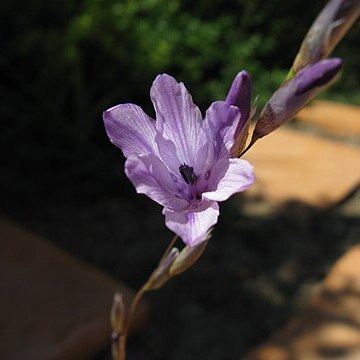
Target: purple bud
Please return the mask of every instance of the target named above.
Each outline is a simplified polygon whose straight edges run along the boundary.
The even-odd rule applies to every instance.
[[[229,105],[233,105],[238,107],[241,111],[241,115],[248,118],[250,113],[251,103],[252,84],[251,79],[247,71],[240,71],[234,79],[226,99],[226,101]]]
[[[360,13],[360,0],[330,0],[318,16],[309,30],[303,41],[300,49],[295,59],[292,69],[293,74],[297,73],[306,66],[314,63],[329,56],[336,46],[341,40],[356,20]]]
[[[329,85],[339,72],[342,66],[343,61],[339,58],[333,58],[320,61],[311,66],[309,66],[307,70],[303,70],[298,77],[298,84],[296,92],[297,96],[304,94],[309,91],[316,88],[325,86]]]
[[[252,141],[267,135],[288,121],[322,90],[333,83],[342,67],[342,60],[338,58],[327,59],[322,60],[301,70],[295,77],[286,83],[275,92],[263,109],[254,131]]]
[[[235,143],[233,148],[231,151],[233,157],[237,157],[241,152],[245,144],[248,133],[246,124],[247,125],[250,119],[251,109],[252,82],[250,76],[247,71],[243,70],[237,74],[232,84],[226,99],[226,102],[230,105],[237,106],[240,110],[240,121],[235,133]]]

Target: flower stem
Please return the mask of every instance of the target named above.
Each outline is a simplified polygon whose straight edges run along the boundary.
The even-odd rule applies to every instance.
[[[117,360],[126,360],[126,344],[131,325],[139,303],[145,294],[148,290],[147,285],[148,282],[145,283],[137,292],[131,303],[124,330],[121,335],[119,333],[118,343]],[[175,235],[169,244],[160,260],[160,262],[165,258],[173,247],[178,237],[179,236]]]
[[[117,360],[125,360],[126,358],[126,344],[128,335],[132,321],[138,305],[139,303],[146,291],[145,286],[142,286],[136,294],[131,304],[127,321],[123,333],[119,336],[118,349],[118,356]]]

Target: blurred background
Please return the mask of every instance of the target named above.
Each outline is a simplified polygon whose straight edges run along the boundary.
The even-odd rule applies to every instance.
[[[245,68],[251,75],[260,108],[283,80],[307,30],[325,2],[297,0],[248,1],[244,0],[120,0],[47,1],[43,0],[1,0],[0,5],[0,212],[41,235],[78,257],[136,288],[142,283],[153,268],[171,236],[164,224],[160,208],[143,196],[138,196],[123,173],[123,156],[108,140],[102,123],[102,111],[115,104],[129,102],[139,104],[148,114],[154,115],[148,92],[156,74],[166,72],[184,82],[203,113],[213,100],[224,99],[234,76]],[[322,278],[334,260],[355,241],[354,229],[357,219],[332,210],[320,210],[298,203],[269,212],[263,209],[247,211],[246,199],[238,198],[222,206],[222,217],[207,251],[194,268],[165,287],[161,292],[148,296],[155,310],[149,327],[129,341],[129,359],[233,359],[245,353],[286,321],[311,286]],[[354,104],[360,104],[360,24],[357,23],[333,54],[344,58],[345,65],[341,80],[321,96],[327,99]],[[95,359],[107,359],[110,355],[105,351]]]

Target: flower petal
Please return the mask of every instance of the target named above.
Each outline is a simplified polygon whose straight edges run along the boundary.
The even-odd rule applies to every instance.
[[[156,77],[152,86],[150,94],[156,111],[156,128],[163,138],[172,142],[176,151],[176,155],[180,162],[178,166],[184,163],[194,168],[197,174],[202,168],[207,156],[203,151],[203,147],[207,145],[206,135],[202,128],[202,117],[199,109],[193,102],[192,98],[183,83],[179,83],[169,75],[163,74]]]
[[[166,166],[153,154],[146,154],[148,155],[132,156],[127,159],[125,163],[125,172],[135,187],[138,193],[143,193],[161,205],[162,205],[174,210],[182,210],[188,205],[187,201],[178,197],[178,194],[181,190],[173,180]]]
[[[188,246],[194,246],[200,243],[206,239],[210,228],[217,223],[217,219],[219,215],[219,205],[215,202],[210,202],[208,207],[202,211],[196,212],[173,211],[164,207],[163,213],[165,216],[165,220],[167,227],[180,237]]]
[[[250,76],[248,72],[243,70],[237,74],[232,84],[226,99],[225,101],[230,105],[236,106],[240,109],[241,113],[241,120],[238,127],[237,132],[238,133],[241,131],[250,115],[251,109],[252,82]]]
[[[241,114],[240,118],[235,134],[235,142],[231,150],[231,157],[239,157],[246,144],[246,142],[248,135],[249,123],[252,117],[254,111],[251,107],[252,83],[251,78],[247,71],[243,70],[237,74],[232,84],[226,99],[225,101],[230,105],[234,105],[239,107]]]
[[[155,138],[155,121],[146,115],[139,106],[132,104],[121,104],[106,110],[103,114],[104,122],[107,134],[110,140],[113,144],[121,149],[125,157],[149,153],[153,153],[156,151]]]
[[[221,159],[214,167],[209,182],[212,183],[217,184],[216,190],[209,192],[202,193],[203,199],[217,201],[226,201],[232,194],[243,191],[253,184],[255,182],[255,178],[252,166],[245,160],[234,158],[229,159]]]
[[[230,151],[235,141],[235,135],[240,119],[240,111],[237,106],[233,106],[223,101],[217,101],[212,103],[208,110],[207,110],[204,122],[204,128],[208,134],[209,138],[213,141],[215,149],[214,150],[214,155],[215,159],[228,158],[230,155]]]

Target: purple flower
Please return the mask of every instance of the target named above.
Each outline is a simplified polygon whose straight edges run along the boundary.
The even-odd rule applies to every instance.
[[[234,138],[241,114],[240,109],[223,101],[219,101],[212,103],[203,120],[199,110],[183,83],[177,83],[175,79],[163,73],[155,79],[150,94],[156,113],[156,121],[147,116],[140,107],[133,104],[121,104],[105,111],[103,115],[107,133],[112,143],[121,149],[126,158],[125,169],[126,174],[136,188],[137,192],[145,194],[164,207],[163,211],[167,227],[180,236],[185,243],[191,246],[197,245],[206,239],[209,229],[216,224],[219,213],[218,201],[226,200],[235,193],[245,190],[254,182],[253,168],[247,161],[230,157],[230,150],[234,143]]]

